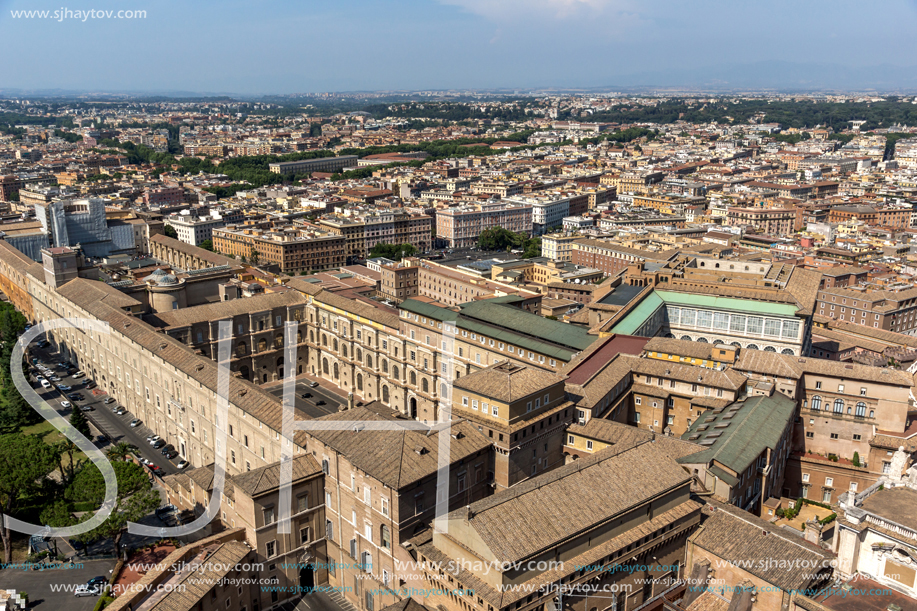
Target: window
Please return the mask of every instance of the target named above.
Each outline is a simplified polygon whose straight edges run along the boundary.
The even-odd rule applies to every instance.
[[[380,502],[381,507],[381,511],[384,516],[388,516],[389,514],[389,503],[388,499],[382,498]]]
[[[836,440],[840,437],[838,437],[838,433],[832,433],[831,432],[830,437],[832,440]]]
[[[302,545],[307,543],[311,540],[310,531],[310,527],[301,527],[300,530],[300,544]]]
[[[843,384],[839,384],[838,387],[838,392],[844,392],[845,387]]]
[[[469,401],[467,396],[463,396],[462,399],[462,405],[466,407],[469,405]]]
[[[308,494],[302,494],[297,497],[297,512],[307,511],[308,507]]]
[[[825,482],[825,486],[828,487],[833,487],[833,478],[831,477],[826,477]]]
[[[391,533],[389,528],[387,525],[383,524],[380,529],[380,536],[381,544],[382,548],[387,549],[391,549]]]
[[[811,409],[817,411],[821,409],[821,406],[822,400],[820,396],[817,395],[812,398],[811,405]]]
[[[816,389],[822,389],[822,382],[820,381],[816,381],[815,386]]]
[[[863,402],[857,402],[855,409],[855,417],[865,417],[866,413],[866,404]]]
[[[810,480],[810,474],[806,473],[803,473],[802,476],[802,481],[805,482],[809,482]]]
[[[637,412],[635,414],[635,421],[636,423],[640,423],[640,414],[641,413]]]
[[[472,402],[472,409],[474,410],[478,410],[478,401],[477,399],[473,399]]]
[[[574,440],[575,440],[574,436],[570,435],[568,435],[568,442],[566,442],[570,445],[574,444]]]
[[[266,557],[271,558],[277,555],[277,546],[276,541],[271,541],[266,544]]]
[[[814,437],[814,432],[810,431],[807,431],[805,435],[807,439],[813,439]]]
[[[587,448],[588,450],[592,450],[593,448],[593,441],[589,440],[587,440]]]
[[[834,403],[834,407],[833,409],[834,413],[843,413],[844,409],[844,405],[843,400],[839,399],[836,399]]]
[[[635,397],[635,399],[634,400],[636,405],[642,405],[642,398],[640,397]]]

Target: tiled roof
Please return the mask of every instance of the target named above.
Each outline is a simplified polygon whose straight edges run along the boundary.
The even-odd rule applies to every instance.
[[[509,403],[540,392],[549,387],[563,381],[566,377],[539,369],[506,361],[501,362],[462,377],[454,381],[454,387],[469,390],[500,402]]]
[[[691,478],[662,448],[651,442],[646,442],[619,451],[612,447],[518,484],[511,488],[470,505],[471,518],[467,519],[465,509],[450,513],[450,519],[465,519],[498,561],[514,561],[527,558],[583,531],[603,523],[653,497],[688,483]]]
[[[701,527],[688,541],[695,545],[785,591],[805,589],[813,580],[812,574],[825,567],[836,557],[831,553],[794,535],[784,533],[779,527],[731,505],[711,501],[704,511],[706,518]],[[812,570],[799,570],[801,566],[817,567]],[[788,560],[781,564],[780,559]]]
[[[353,465],[388,486],[398,489],[435,473],[438,469],[439,435],[444,431],[453,436],[450,445],[451,462],[455,462],[474,455],[490,446],[490,442],[470,422],[463,420],[453,420],[448,428],[436,433],[400,428],[396,430],[356,430],[359,425],[343,430],[317,430],[299,431],[296,436],[297,443],[304,447],[310,436],[339,453]],[[335,421],[391,422],[396,424],[399,420],[417,424],[412,420],[407,420],[393,411],[375,402],[363,406],[315,419],[317,423]]]
[[[280,479],[281,463],[276,462],[260,468],[238,474],[231,477],[231,481],[234,487],[250,497],[256,497],[264,493],[273,491],[278,489]],[[296,456],[292,461],[292,481],[296,482],[322,472],[321,467],[315,459],[309,454]]]
[[[159,312],[150,317],[151,321],[168,329],[189,326],[200,322],[215,321],[230,319],[236,316],[272,310],[276,308],[283,308],[306,303],[305,297],[296,291],[286,291],[279,293],[266,293],[249,297],[207,304],[167,311]]]

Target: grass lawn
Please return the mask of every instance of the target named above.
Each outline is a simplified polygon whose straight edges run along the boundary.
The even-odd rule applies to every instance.
[[[61,433],[49,422],[44,420],[34,425],[24,427],[20,430],[24,434],[40,436],[46,444],[52,445],[66,440],[66,437]],[[81,460],[88,460],[87,456],[80,450],[74,450],[73,459],[78,465]],[[69,467],[69,458],[66,454],[62,457],[63,463],[65,468]]]

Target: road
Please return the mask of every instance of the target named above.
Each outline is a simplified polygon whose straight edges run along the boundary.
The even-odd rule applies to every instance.
[[[175,462],[168,461],[161,453],[150,446],[145,437],[152,432],[144,425],[132,429],[128,424],[135,418],[129,411],[121,417],[113,413],[112,408],[116,407],[118,403],[104,404],[104,399],[108,397],[107,393],[96,388],[91,390],[77,389],[87,400],[75,403],[80,407],[91,406],[93,411],[84,412],[93,427],[107,438],[105,442],[97,442],[96,445],[103,449],[114,443],[126,442],[137,447],[140,455],[162,468],[162,476],[178,472],[175,464],[181,457],[176,457]],[[62,381],[58,383],[72,386],[82,381],[68,376],[62,368],[55,366],[61,359],[52,349],[40,349],[33,345],[29,348],[31,354],[38,357],[46,366],[54,365],[54,369]],[[64,417],[69,418],[71,409],[61,407],[60,402],[67,399],[64,393],[55,388],[45,390],[39,385],[35,390]]]
[[[0,570],[0,586],[4,589],[14,589],[18,592],[26,592],[29,597],[30,607],[50,611],[65,609],[72,611],[91,611],[98,601],[98,597],[75,597],[71,590],[54,592],[52,588],[61,584],[74,585],[84,584],[90,579],[97,576],[110,577],[116,561],[112,559],[94,560],[82,562],[78,560],[73,568],[55,568],[41,571],[37,570],[7,569]]]

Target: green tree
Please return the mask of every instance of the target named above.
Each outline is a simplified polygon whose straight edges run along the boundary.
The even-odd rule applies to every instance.
[[[379,242],[375,244],[369,254],[370,258],[382,257],[394,260],[399,260],[403,257],[415,256],[418,252],[418,249],[412,245],[407,243],[399,244],[388,244]]]
[[[859,467],[861,466],[860,459],[858,452],[854,452],[853,458],[852,459],[852,463],[854,467]]]
[[[132,444],[122,441],[113,445],[107,450],[106,455],[111,461],[125,461],[132,455],[132,451],[136,448]]]
[[[213,252],[214,250],[213,244],[212,240],[208,239],[201,242],[200,247],[206,250]]]
[[[168,237],[176,239],[178,239],[177,233],[175,229],[170,225],[165,225],[164,228],[164,234]]]
[[[141,466],[133,462],[120,461],[111,463],[116,475],[118,489],[116,506],[109,517],[99,526],[90,532],[77,536],[81,541],[88,542],[102,538],[111,539],[114,543],[116,555],[120,555],[122,538],[129,522],[139,521],[160,505],[161,499],[159,492],[152,487],[149,477]],[[105,483],[100,471],[89,462],[77,475],[65,492],[65,497],[72,502],[91,502],[100,506],[105,496]],[[88,519],[93,514],[87,513],[82,519]]]
[[[83,412],[78,406],[74,405],[69,420],[70,424],[86,437],[91,439],[91,432],[88,420]]]
[[[254,246],[250,250],[249,260],[252,265],[257,265],[260,259],[260,255],[259,251],[254,248]]]
[[[21,506],[22,501],[39,487],[41,483],[58,465],[57,450],[36,436],[16,434],[0,435],[0,513],[10,515]],[[5,562],[10,563],[12,558],[11,531],[5,522],[0,528],[0,537],[3,541]]]

